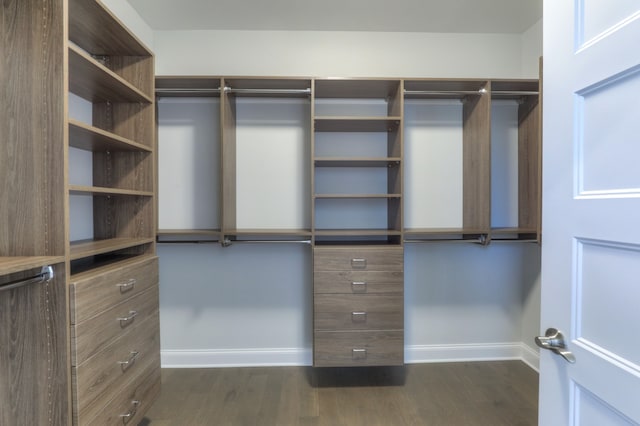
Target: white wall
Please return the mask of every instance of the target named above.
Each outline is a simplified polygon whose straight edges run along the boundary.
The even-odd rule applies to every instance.
[[[486,34],[387,33],[359,32],[213,31],[157,31],[155,35],[156,69],[158,75],[233,75],[397,77],[466,77],[499,78],[520,77],[522,71],[521,50],[522,39],[520,35]]]
[[[311,250],[305,245],[237,245],[227,248],[203,244],[160,245],[161,321],[163,366],[310,364],[311,358]],[[314,32],[191,31],[156,31],[150,37],[143,25],[136,30],[141,39],[155,48],[157,75],[238,75],[483,78],[537,78],[537,60],[541,53],[541,25],[537,24],[523,35]],[[539,329],[539,247],[532,244],[497,243],[487,247],[471,244],[450,244],[406,245],[405,286],[407,362],[524,357],[535,366],[537,352],[529,342]],[[124,0],[108,0],[108,4],[124,4]],[[129,8],[115,11],[130,16]]]

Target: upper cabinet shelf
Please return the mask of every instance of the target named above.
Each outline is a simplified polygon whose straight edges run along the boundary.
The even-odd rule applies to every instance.
[[[105,102],[109,101],[120,102],[127,102],[152,103],[152,99],[123,78],[100,63],[85,52],[73,45],[69,45],[69,85],[70,91],[92,102]]]
[[[10,257],[0,257],[0,276],[38,268],[64,262],[65,260],[64,256],[12,256]]]
[[[144,56],[152,56],[151,51],[110,12],[99,1],[89,0],[69,0],[69,39],[85,50],[95,55]]]

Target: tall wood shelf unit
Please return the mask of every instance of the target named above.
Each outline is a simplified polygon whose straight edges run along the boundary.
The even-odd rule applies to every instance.
[[[140,420],[157,394],[160,382],[157,259],[155,255],[156,197],[153,54],[100,2],[89,0],[26,0],[7,4],[3,9],[2,49],[7,59],[2,94],[0,130],[6,139],[0,148],[0,179],[5,187],[0,196],[0,314],[4,325],[0,331],[0,370],[10,373],[0,379],[0,395],[0,424],[79,425]],[[133,318],[101,344],[96,339],[99,328],[121,316],[133,300],[144,300],[150,313]],[[89,123],[69,118],[69,94],[76,94],[91,110]],[[77,221],[90,223],[91,235],[81,239],[70,239]],[[128,357],[142,333],[153,341],[138,352],[136,363]],[[91,182],[72,182],[70,169],[88,170]],[[94,355],[80,362],[76,355],[79,347],[89,345]],[[100,392],[92,384],[89,391],[81,386],[88,381],[108,378]],[[81,164],[69,159],[70,150],[78,150],[87,161]],[[132,364],[117,375],[111,369],[119,361]],[[83,199],[87,210],[76,211],[75,198]],[[85,318],[76,322],[76,309],[85,310]],[[112,363],[103,357],[108,353],[119,358]],[[104,295],[88,304],[91,293]],[[50,266],[54,278],[47,272],[39,269]],[[41,276],[42,284],[29,278]],[[30,284],[17,287],[23,280]]]
[[[220,98],[220,157],[210,161],[220,161],[219,196],[215,201],[220,209],[220,227],[215,229],[162,229],[158,231],[159,241],[192,242],[216,238],[224,245],[243,241],[310,242],[313,251],[314,313],[314,366],[401,365],[404,361],[404,285],[403,272],[404,242],[478,242],[485,245],[493,241],[539,241],[540,136],[537,80],[329,78],[164,76],[156,78],[157,95],[161,97],[181,96],[186,97],[212,96]],[[237,225],[238,168],[237,135],[239,126],[238,103],[241,98],[288,98],[309,98],[309,158],[305,160],[310,178],[309,199],[297,201],[310,204],[310,228],[242,228]],[[408,157],[405,150],[406,106],[412,101],[456,104],[459,139],[460,201],[459,226],[406,226],[407,197],[421,197],[420,193],[406,194],[406,164],[421,168],[421,158]],[[492,227],[492,133],[492,110],[492,100],[518,101],[518,207],[519,223],[506,229]],[[428,200],[430,208],[440,208],[438,200]]]

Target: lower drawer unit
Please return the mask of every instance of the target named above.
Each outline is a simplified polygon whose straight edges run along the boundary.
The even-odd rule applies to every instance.
[[[119,338],[108,345],[101,351],[83,363],[72,368],[72,389],[75,403],[73,413],[77,425],[97,424],[92,421],[112,399],[123,393],[127,393],[127,385],[137,376],[149,370],[160,366],[159,315],[157,310],[144,321],[135,325]]]
[[[402,329],[393,331],[316,331],[314,335],[314,366],[321,367],[354,366],[381,366],[404,365],[404,333]]]
[[[314,298],[314,330],[394,330],[403,329],[404,316],[403,305],[404,299],[402,295],[336,294],[316,294]]]
[[[345,294],[352,293],[356,294],[371,293],[381,293],[386,294],[397,293],[402,294],[403,290],[403,271],[328,271],[316,270],[314,273],[314,293],[318,294],[329,293],[340,293]]]
[[[125,390],[117,395],[98,412],[91,422],[92,425],[121,425],[125,424],[136,425],[141,421],[145,413],[152,404],[160,392],[161,379],[160,375],[161,373],[160,364],[152,366],[146,370],[137,375],[125,386]]]

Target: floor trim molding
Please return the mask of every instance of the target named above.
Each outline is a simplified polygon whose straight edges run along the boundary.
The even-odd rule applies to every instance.
[[[234,367],[280,366],[309,366],[313,363],[311,349],[301,348],[258,348],[256,349],[194,350],[161,350],[162,368],[211,368]],[[507,343],[432,345],[413,345],[405,347],[405,364],[422,363],[486,361],[503,360],[521,360],[535,370],[539,372],[539,355],[535,349],[521,342]]]

